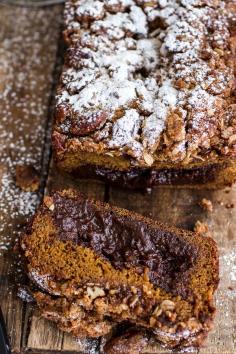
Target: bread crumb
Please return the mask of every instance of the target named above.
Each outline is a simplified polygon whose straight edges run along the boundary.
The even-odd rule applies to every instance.
[[[211,236],[211,234],[209,228],[207,224],[198,220],[195,224],[194,229],[194,231],[205,236]]]
[[[38,190],[39,189],[40,181],[38,173],[32,165],[17,165],[15,171],[15,179],[16,185],[24,191],[29,192],[34,192]]]
[[[230,209],[234,208],[234,204],[232,203],[229,203],[225,204],[225,207],[228,209]]]
[[[203,198],[200,203],[199,203],[202,208],[208,212],[213,212],[213,206],[212,202],[209,199]]]

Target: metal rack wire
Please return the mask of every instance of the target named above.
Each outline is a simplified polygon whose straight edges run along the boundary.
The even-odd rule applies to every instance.
[[[61,3],[64,3],[65,0],[0,0],[0,4],[9,5],[19,6],[24,7],[41,7],[53,5]]]

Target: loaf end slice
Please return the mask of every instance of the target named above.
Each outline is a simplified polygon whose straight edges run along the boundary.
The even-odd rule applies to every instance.
[[[32,293],[43,316],[55,322],[61,329],[79,337],[99,337],[110,333],[116,325],[124,322],[141,329],[154,336],[163,344],[170,348],[194,346],[200,346],[211,327],[215,312],[213,295],[218,283],[218,256],[216,244],[211,238],[201,236],[195,233],[174,228],[126,210],[118,208],[87,198],[83,195],[72,190],[64,190],[45,197],[21,241],[21,247],[25,260],[28,276],[37,287]]]

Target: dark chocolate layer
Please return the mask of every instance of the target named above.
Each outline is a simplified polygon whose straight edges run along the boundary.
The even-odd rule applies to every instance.
[[[82,166],[73,172],[75,176],[83,178],[90,178],[99,179],[114,185],[118,185],[124,187],[132,189],[141,189],[150,188],[154,186],[167,185],[203,185],[214,181],[217,178],[218,172],[226,167],[226,163],[222,164],[211,164],[204,166],[187,169],[181,168],[159,169],[137,169],[133,168],[128,171],[124,171],[114,170],[97,166],[90,165]]]
[[[110,262],[115,268],[119,269],[132,267],[136,268],[138,273],[143,273],[146,267],[149,269],[149,276],[151,281],[156,285],[161,287],[166,290],[184,297],[190,295],[188,284],[188,273],[193,265],[198,254],[197,248],[181,239],[176,233],[152,227],[143,221],[136,220],[126,215],[120,215],[109,208],[105,209],[98,208],[95,204],[88,200],[80,197],[75,198],[62,197],[56,192],[53,197],[54,208],[53,215],[56,224],[60,231],[58,236],[62,240],[69,240],[76,244],[91,248],[98,254]]]

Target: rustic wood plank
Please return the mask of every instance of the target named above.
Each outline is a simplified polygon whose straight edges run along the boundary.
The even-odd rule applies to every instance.
[[[0,302],[6,322],[13,352],[21,352],[21,337],[25,305],[16,295],[16,289],[12,286],[16,280],[13,276],[19,272],[16,262],[13,267],[12,248],[21,231],[26,218],[33,213],[40,199],[40,193],[24,192],[15,185],[15,169],[17,165],[31,164],[43,177],[43,154],[45,134],[48,117],[48,106],[51,92],[52,80],[52,74],[54,70],[59,32],[61,7],[35,10],[11,7],[0,5],[0,109],[1,113],[0,128],[0,255]]]
[[[11,280],[8,275],[10,271],[12,264],[6,254],[1,256],[0,268],[1,280],[0,292],[1,306],[5,319],[6,323],[7,331],[10,337],[11,345],[14,351],[20,351],[20,343],[22,326],[23,312],[23,303],[16,297],[14,289],[12,285]]]
[[[187,228],[192,228],[197,220],[202,216],[203,212],[198,203],[203,198],[210,194],[204,190],[194,191],[190,189],[166,188],[155,188],[151,194],[146,194],[136,191],[138,192],[123,190],[119,190],[116,188],[110,188],[110,202],[121,207],[129,209],[140,213],[146,216],[151,217],[160,221],[176,225],[177,226]]]
[[[80,352],[81,353],[98,353],[98,350],[100,341],[98,340],[91,340],[77,339],[73,338],[70,334],[64,334],[63,344],[62,349],[63,353],[64,351],[67,353],[72,353],[72,352],[76,353]]]
[[[79,352],[90,353],[98,345],[97,341],[77,341],[69,335],[58,330],[54,324],[41,318],[36,309],[26,306],[17,298],[13,284],[15,280],[12,275],[13,263],[11,248],[19,234],[26,216],[32,213],[41,198],[39,194],[22,192],[14,184],[15,165],[23,163],[31,163],[44,177],[46,172],[42,170],[42,154],[44,147],[45,130],[47,126],[48,106],[51,90],[59,33],[61,6],[36,10],[0,6],[0,58],[1,62],[0,75],[0,106],[1,112],[0,135],[0,222],[0,300],[14,352],[21,352],[22,332],[24,333],[23,341],[24,349],[34,353]],[[198,191],[182,189],[156,188],[150,196],[110,187],[110,200],[113,204],[133,210],[162,221],[172,223],[178,226],[192,229],[197,220],[207,222],[220,248],[221,281],[216,297],[218,312],[214,329],[209,336],[206,347],[201,350],[201,354],[232,354],[236,352],[236,335],[235,331],[236,323],[235,309],[236,297],[236,239],[234,234],[236,227],[236,208],[226,208],[227,204],[236,203],[236,187],[227,192],[223,191]],[[71,187],[79,190],[92,197],[105,200],[105,188],[102,183],[90,181],[77,181],[59,174],[52,165],[50,171],[46,191]],[[197,203],[204,197],[211,199],[214,206],[213,213],[205,213]],[[155,342],[151,342],[145,353],[168,353]]]
[[[78,350],[76,351],[81,351],[85,349],[85,344],[83,340],[82,342],[74,338],[69,334],[65,333],[63,339],[63,345],[62,349],[66,351],[73,351]]]
[[[236,310],[236,240],[235,236],[236,224],[236,208],[229,208],[230,204],[236,203],[236,186],[232,187],[234,188],[218,191],[182,189],[162,188],[156,188],[151,195],[144,195],[130,191],[122,191],[115,188],[110,188],[110,203],[130,209],[163,222],[168,222],[192,230],[197,219],[208,224],[211,233],[218,245],[220,254],[220,267],[221,281],[216,296],[216,304],[218,310],[213,329],[204,348],[200,350],[200,354],[234,354],[236,351],[235,345],[236,341],[236,334],[235,332],[236,320],[235,314]],[[212,201],[214,208],[212,213],[204,211],[199,205],[202,198],[206,198]],[[150,343],[147,353],[168,353],[165,349],[160,348],[159,344]]]
[[[62,346],[63,338],[63,333],[61,332],[57,333],[57,335],[55,335],[56,329],[56,325],[40,317],[41,316],[34,312],[32,316],[30,330],[27,344],[27,349],[53,350],[61,350]]]
[[[59,190],[71,188],[80,191],[90,197],[99,199],[103,201],[105,197],[105,187],[104,183],[91,180],[79,179],[75,179],[68,175],[65,175],[58,171],[54,164],[53,160],[51,160],[49,173],[48,175],[46,188],[45,192],[46,194],[51,192],[54,190]]]

